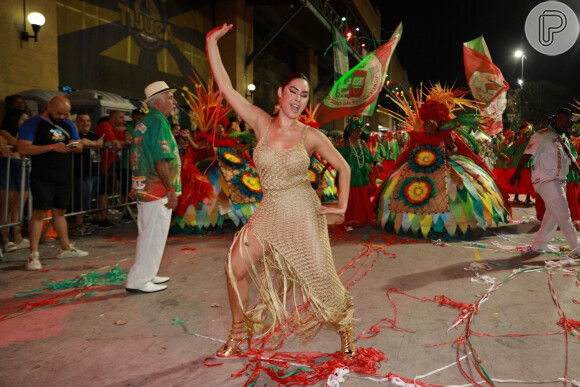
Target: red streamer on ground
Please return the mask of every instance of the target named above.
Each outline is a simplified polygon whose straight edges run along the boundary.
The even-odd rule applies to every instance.
[[[412,296],[400,291],[396,288],[391,288],[387,293],[393,292],[424,302],[431,302],[436,303],[440,305],[458,309],[461,313],[454,322],[456,322],[464,319],[472,313],[475,315],[478,314],[478,303],[463,303],[451,300],[450,298],[444,295],[438,295],[431,299],[426,297],[420,298]]]
[[[263,352],[253,349],[240,356],[248,358],[248,364],[241,370],[233,374],[232,377],[241,377],[248,369],[252,369],[252,374],[243,386],[248,386],[255,382],[261,373],[265,373],[274,381],[287,386],[296,386],[313,385],[326,380],[334,373],[336,369],[347,368],[352,372],[372,376],[378,376],[377,371],[382,361],[388,361],[384,353],[374,348],[366,348],[358,347],[355,359],[343,358],[339,352],[333,353],[309,352]]]
[[[561,326],[568,332],[569,332],[574,329],[580,329],[580,320],[567,319],[567,318],[562,317],[558,322],[557,324]]]
[[[77,288],[64,293],[58,295],[52,296],[43,300],[34,302],[24,302],[22,308],[18,312],[8,315],[0,316],[0,322],[32,311],[54,306],[61,304],[67,303],[82,296],[88,296],[86,292],[86,288]]]
[[[196,251],[197,249],[198,248],[187,246],[186,247],[182,247],[181,250],[184,251]]]
[[[287,326],[280,327],[270,336],[265,336],[253,341],[252,348],[240,356],[247,358],[248,362],[243,369],[233,374],[232,377],[241,377],[252,372],[243,386],[255,386],[260,375],[265,373],[271,379],[280,385],[292,386],[317,384],[328,379],[337,369],[348,368],[350,372],[377,378],[380,382],[385,379],[396,384],[401,382],[422,386],[436,386],[431,384],[399,376],[393,373],[382,375],[377,374],[377,370],[383,361],[388,361],[384,353],[377,349],[357,347],[357,357],[351,360],[343,359],[339,352],[331,354],[318,352],[294,353],[270,350],[259,350],[255,348],[266,348],[274,335],[278,335],[282,329],[285,336],[290,334],[290,321]],[[474,386],[482,386],[482,382],[473,379],[473,371],[483,379],[483,383],[491,386],[495,383],[482,367],[484,363],[470,341],[470,335],[485,337],[520,337],[565,334],[566,344],[566,365],[564,375],[564,385],[568,379],[568,333],[578,335],[575,331],[580,329],[580,321],[566,318],[559,304],[552,282],[552,272],[550,272],[549,286],[555,304],[561,317],[557,324],[564,328],[555,332],[535,333],[527,334],[511,333],[499,335],[471,330],[472,319],[479,313],[479,309],[495,290],[527,270],[523,270],[511,275],[501,283],[495,285],[475,302],[467,303],[454,300],[445,295],[436,295],[432,297],[418,297],[407,294],[394,287],[385,292],[394,312],[394,316],[383,318],[360,333],[357,339],[368,339],[376,337],[385,329],[414,333],[414,331],[397,325],[399,311],[392,297],[397,294],[423,302],[429,302],[457,310],[458,315],[451,327],[463,326],[463,331],[458,338],[449,342],[425,345],[426,347],[446,345],[455,345],[457,367],[465,379]],[[343,225],[329,226],[331,242],[343,242],[362,245],[361,250],[346,264],[337,271],[347,289],[353,287],[372,270],[379,259],[384,256],[396,259],[396,255],[386,251],[387,246],[398,244],[421,243],[431,243],[423,240],[411,240],[387,234],[373,235],[364,235],[346,232]],[[220,364],[211,363],[210,359],[206,359],[206,367],[212,367]],[[580,289],[580,276],[576,274],[576,286]],[[572,299],[573,304],[580,304],[578,300]],[[298,307],[299,311],[307,304]],[[466,353],[473,355],[465,358]],[[296,317],[291,315],[289,321]]]

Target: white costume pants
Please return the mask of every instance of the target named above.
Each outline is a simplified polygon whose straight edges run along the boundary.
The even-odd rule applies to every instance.
[[[580,244],[576,230],[572,222],[567,200],[566,195],[566,181],[553,180],[548,182],[534,184],[535,190],[541,197],[545,203],[546,209],[540,228],[532,244],[532,250],[546,250],[548,242],[553,236],[559,226],[572,251],[580,255]]]
[[[126,288],[136,289],[140,288],[153,279],[157,274],[165,247],[170,225],[172,211],[164,206],[169,201],[165,198],[163,199],[150,202],[138,203],[138,234],[136,246],[136,255],[135,262],[128,275]]]

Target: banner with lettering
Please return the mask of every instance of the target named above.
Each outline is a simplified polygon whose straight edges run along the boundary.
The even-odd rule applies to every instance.
[[[485,104],[485,110],[482,112],[484,123],[483,129],[487,134],[492,135],[499,133],[503,130],[503,124],[502,115],[507,105],[507,91],[509,87],[502,74],[500,69],[493,63],[487,46],[483,37],[481,36],[468,42],[463,43],[464,63],[467,81],[474,99]]]
[[[207,79],[209,71],[205,55],[205,33],[214,27],[211,7],[201,7],[185,2],[168,0],[59,0],[57,4],[58,24],[58,37],[59,83],[77,89],[89,89],[106,90],[129,98],[142,99],[144,86],[154,81],[163,80],[173,86],[181,86],[189,83],[185,73],[196,73],[203,79]]]
[[[358,65],[353,68],[336,82],[327,96],[318,107],[315,119],[320,125],[349,115],[372,115],[377,102],[377,98],[384,85],[387,70],[390,60],[402,33],[402,23],[400,23],[392,35],[390,40],[365,57]]]

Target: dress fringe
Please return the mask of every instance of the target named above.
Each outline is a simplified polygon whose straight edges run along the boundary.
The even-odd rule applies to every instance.
[[[330,310],[317,296],[313,290],[309,288],[308,284],[274,246],[251,230],[249,225],[245,225],[235,236],[227,257],[227,270],[228,276],[243,311],[243,305],[230,262],[233,249],[237,246],[239,253],[247,268],[249,276],[256,287],[258,299],[254,307],[244,313],[247,324],[251,326],[253,331],[257,333],[261,332],[263,345],[276,350],[281,347],[289,335],[296,333],[303,344],[309,342],[325,323],[331,324],[339,331],[352,326],[354,322],[352,297],[345,289],[345,310]],[[263,252],[262,259],[255,262],[251,259],[251,254],[247,236],[251,231],[260,244]]]

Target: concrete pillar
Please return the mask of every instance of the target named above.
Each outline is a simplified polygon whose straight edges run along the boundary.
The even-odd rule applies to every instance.
[[[253,63],[246,67],[246,58],[252,53],[254,48],[253,25],[254,12],[253,7],[247,6],[245,0],[227,0],[223,1],[215,2],[216,27],[225,23],[233,24],[233,29],[224,37],[219,42],[220,52],[223,63],[231,79],[233,85],[236,90],[243,95],[249,94],[247,90],[247,85],[253,82]]]

